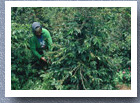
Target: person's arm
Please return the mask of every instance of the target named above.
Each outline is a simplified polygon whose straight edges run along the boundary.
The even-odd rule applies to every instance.
[[[43,32],[45,32],[45,36],[47,39],[48,45],[48,49],[51,50],[52,50],[52,39],[50,34],[48,30],[44,29],[43,28]]]
[[[30,41],[30,48],[34,55],[40,59],[41,59],[42,55],[41,55],[36,51],[36,47],[35,42],[33,38],[31,38]]]

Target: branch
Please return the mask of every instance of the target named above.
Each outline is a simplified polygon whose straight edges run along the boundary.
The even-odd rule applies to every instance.
[[[82,82],[83,87],[86,91],[86,88],[84,84],[83,77],[83,76],[81,72],[81,67],[80,70],[80,74]]]

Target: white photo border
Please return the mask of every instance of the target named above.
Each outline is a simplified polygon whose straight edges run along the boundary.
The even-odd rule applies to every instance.
[[[137,1],[5,1],[5,97],[137,97]],[[11,7],[131,7],[131,90],[11,90]]]

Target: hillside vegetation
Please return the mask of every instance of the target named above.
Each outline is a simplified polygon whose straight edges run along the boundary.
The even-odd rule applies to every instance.
[[[74,8],[58,7],[52,8],[54,7],[13,7],[11,10],[11,68],[11,89],[14,90],[114,90],[119,89],[117,85],[125,85],[130,87],[131,83],[131,8],[126,7],[124,8],[115,7],[111,8],[107,7],[101,7],[97,8],[89,7],[84,7],[82,8],[78,7]],[[52,64],[49,64],[47,71],[45,71],[39,66],[38,62],[32,53],[30,49],[29,40],[33,35],[32,31],[31,26],[34,21],[40,22],[50,33],[52,37],[53,43],[53,50],[45,53],[44,55],[47,59],[51,60]]]

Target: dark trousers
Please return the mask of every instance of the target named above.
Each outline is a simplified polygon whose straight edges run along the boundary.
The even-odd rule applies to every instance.
[[[44,68],[48,69],[48,65],[46,61],[45,63],[43,60],[40,60],[39,64],[41,68],[43,68],[44,70]]]
[[[46,68],[47,70],[48,66],[47,62],[44,61],[40,59],[39,64],[41,68]],[[43,55],[43,51],[40,51],[39,54],[42,55]]]

